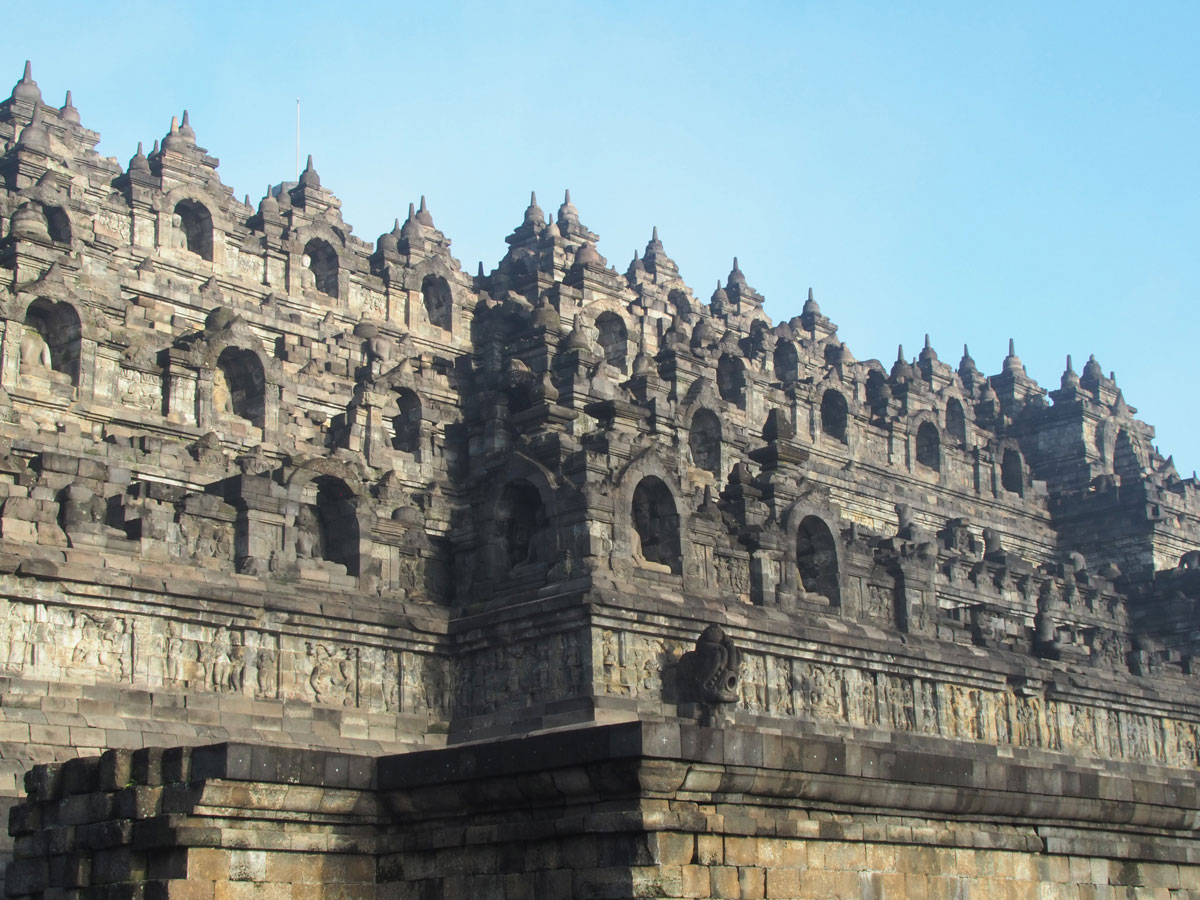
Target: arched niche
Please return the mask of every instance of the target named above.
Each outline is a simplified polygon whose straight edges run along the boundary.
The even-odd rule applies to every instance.
[[[305,246],[304,253],[308,260],[308,266],[313,276],[316,290],[334,299],[339,298],[339,265],[337,253],[331,244],[320,238],[312,238]]]
[[[1001,458],[1001,485],[1004,490],[1019,495],[1023,495],[1024,481],[1024,463],[1019,451],[1008,447],[1003,452]]]
[[[213,261],[213,219],[207,207],[195,200],[185,199],[178,202],[173,212],[179,219],[179,226],[183,235],[186,249],[208,261]]]
[[[1140,477],[1143,470],[1143,466],[1137,446],[1134,440],[1126,429],[1122,428],[1117,433],[1112,456],[1114,473],[1124,479],[1136,480]]]
[[[796,551],[797,581],[804,593],[820,595],[834,605],[840,604],[840,586],[838,568],[837,548],[834,536],[828,525],[820,517],[809,515],[802,519],[797,530]]]
[[[260,428],[264,428],[265,416],[265,375],[262,363],[257,354],[249,350],[231,346],[225,348],[218,357],[213,377],[213,410],[219,416],[234,416],[245,420]]]
[[[721,470],[721,453],[722,429],[720,420],[715,413],[707,409],[700,409],[693,416],[689,432],[689,449],[692,463],[695,467],[710,472],[719,479]]]
[[[641,562],[677,575],[682,574],[682,562],[680,540],[680,521],[674,499],[667,485],[658,476],[645,476],[638,484],[633,493],[631,514],[634,537],[634,552]]]
[[[888,391],[886,377],[879,369],[869,369],[866,380],[866,399],[873,412],[880,415],[885,411],[884,406],[888,398]]]
[[[332,475],[321,475],[313,480],[316,492],[314,505],[302,507],[300,516],[304,517],[306,509],[315,529],[316,542],[311,556],[344,566],[349,575],[357,576],[359,572],[359,529],[356,498],[346,482]]]
[[[20,351],[20,369],[23,374],[50,371],[59,372],[68,377],[73,385],[79,385],[82,328],[78,314],[72,305],[64,301],[56,302],[40,296],[30,304],[26,311]]]
[[[47,229],[50,239],[56,243],[69,244],[72,239],[72,231],[69,217],[64,208],[47,204],[44,208]]]
[[[10,223],[9,233],[12,237],[41,243],[70,244],[72,237],[72,230],[69,216],[63,207],[30,201],[20,205],[13,214]]]
[[[691,316],[692,309],[686,293],[682,290],[678,289],[672,289],[668,295],[668,301],[676,310],[679,316],[686,319]]]
[[[518,479],[507,484],[502,491],[497,502],[495,517],[496,538],[504,545],[502,558],[510,571],[521,565],[547,561],[548,550],[544,545],[543,533],[547,523],[546,509],[540,494],[536,487],[525,479]]]
[[[746,382],[745,367],[740,360],[727,353],[720,357],[717,368],[717,384],[719,394],[723,400],[744,409],[746,404]]]
[[[915,453],[917,464],[936,472],[940,472],[941,464],[941,444],[940,435],[936,426],[932,422],[926,421],[920,424],[917,430],[915,442]]]
[[[825,391],[822,397],[820,408],[821,429],[824,434],[843,443],[847,443],[848,409],[846,399],[838,390],[830,389]]]
[[[422,410],[419,397],[413,390],[399,387],[396,391],[396,409],[391,418],[392,428],[392,449],[415,454],[420,445]]]
[[[626,325],[620,316],[612,312],[604,312],[596,320],[596,326],[598,330],[598,341],[607,362],[622,372],[625,372],[628,343],[628,335]]]
[[[775,347],[773,359],[776,378],[786,387],[793,385],[798,381],[799,373],[799,366],[798,355],[795,345],[789,340],[780,340]]]
[[[451,330],[453,318],[453,297],[448,281],[442,275],[428,274],[423,278],[421,292],[428,320],[431,324],[444,330]]]
[[[967,441],[966,430],[966,419],[964,409],[961,402],[955,398],[951,398],[947,401],[946,410],[946,433],[949,439],[959,446],[966,446]]]

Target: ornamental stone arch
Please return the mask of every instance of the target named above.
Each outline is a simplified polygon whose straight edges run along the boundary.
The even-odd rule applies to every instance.
[[[0,310],[3,320],[3,338],[0,344],[0,371],[4,388],[11,390],[20,390],[23,353],[27,370],[40,369],[46,373],[45,378],[57,384],[56,389],[79,399],[91,400],[112,392],[112,387],[98,371],[99,348],[105,345],[111,327],[85,299],[66,283],[58,264],[54,263],[40,279],[30,284],[23,285],[4,302]]]
[[[245,440],[257,437],[264,443],[274,442],[278,437],[283,374],[280,362],[266,353],[259,338],[242,319],[222,306],[209,313],[204,330],[182,338],[164,354],[165,386],[165,405],[168,416],[206,431],[226,432]],[[257,429],[256,435],[245,426]]]
[[[814,435],[818,440],[835,442],[851,447],[853,443],[850,409],[847,386],[838,379],[828,377],[814,386]]]
[[[322,297],[321,306],[345,309],[349,298],[350,276],[353,260],[344,233],[324,220],[317,220],[295,229],[285,240],[284,247],[288,254],[287,283],[289,294],[312,292]]]
[[[715,410],[720,407],[702,400],[683,411],[682,422],[686,427],[688,438],[685,450],[687,465],[706,472],[712,475],[714,484],[722,483],[725,469],[724,430],[719,416]]]
[[[14,226],[21,226],[13,237],[22,237],[44,243],[48,242],[58,249],[67,249],[92,238],[93,234],[90,218],[73,207],[70,195],[59,187],[57,178],[46,176],[30,187],[16,194],[17,205],[11,220]],[[20,234],[21,229],[26,229],[32,225],[41,232],[37,237],[30,233]],[[40,219],[40,226],[27,218],[32,212]]]
[[[226,197],[205,190],[201,185],[186,184],[177,186],[155,198],[153,208],[157,214],[157,248],[185,251],[194,262],[209,262],[215,270],[225,266],[225,236],[237,230],[235,224],[224,208]]]
[[[684,587],[684,563],[683,536],[688,534],[688,518],[682,487],[677,476],[664,464],[655,447],[647,447],[622,468],[613,486],[613,541],[612,564],[614,570],[640,577],[645,577]]]
[[[344,567],[346,576],[359,577],[371,557],[370,542],[363,537],[365,513],[366,495],[362,478],[356,468],[345,461],[326,457],[315,457],[301,460],[284,470],[284,481],[287,501],[284,515],[282,548],[283,562],[300,566],[324,563]]]
[[[411,331],[423,324],[430,329],[429,336],[443,341],[463,334],[465,326],[463,308],[465,301],[461,281],[461,271],[449,265],[445,256],[434,256],[421,260],[405,274],[404,283],[409,295],[406,321]]]
[[[627,306],[614,298],[598,299],[589,305],[589,311],[592,315],[591,328],[596,332],[596,344],[604,361],[623,374],[628,373],[632,361],[630,332]]]
[[[715,385],[709,378],[702,376],[695,380],[689,388],[679,411],[679,421],[685,426],[688,440],[680,442],[680,472],[687,472],[692,467],[710,472],[716,484],[723,482],[723,473],[728,471],[733,461],[733,446],[728,443],[729,436],[721,420],[721,411],[724,407]],[[716,417],[718,426],[716,430],[717,445],[713,448],[718,465],[714,468],[697,462],[692,439],[695,425],[695,417],[703,411],[707,411]]]
[[[31,241],[56,250],[69,250],[76,242],[76,226],[65,199],[45,201],[26,197],[17,207],[11,216],[8,233],[15,240]]]
[[[863,381],[864,397],[869,416],[876,419],[885,419],[889,414],[889,406],[892,396],[887,371],[874,359],[865,364],[865,370]]]
[[[1105,473],[1122,476],[1136,476],[1146,469],[1148,456],[1138,435],[1133,421],[1129,417],[1118,415],[1110,415],[1097,426],[1095,441]]]
[[[481,547],[475,587],[482,587],[485,592],[506,586],[519,586],[524,589],[544,584],[550,568],[562,555],[559,485],[553,473],[537,461],[518,451],[510,456],[505,466],[492,478],[485,498],[480,506],[482,514],[475,524]]]
[[[1121,478],[1123,483],[1134,483],[1149,468],[1148,456],[1143,445],[1131,423],[1123,423],[1123,427],[1118,428],[1115,436],[1112,457],[1112,472]]]
[[[742,357],[726,350],[720,354],[716,368],[718,392],[725,403],[743,410],[747,409],[748,397],[749,373],[747,363]]]
[[[693,318],[695,311],[699,305],[689,289],[681,280],[665,286],[669,288],[666,295],[668,304],[674,308],[679,319],[686,323],[690,322]]]
[[[944,430],[945,443],[950,446],[966,449],[969,445],[969,435],[970,423],[969,414],[970,404],[956,394],[950,394],[945,397]]]
[[[794,385],[799,381],[799,354],[795,342],[785,337],[779,337],[772,353],[772,366],[775,378],[785,389]]]
[[[944,451],[942,433],[935,413],[930,410],[920,410],[909,417],[906,446],[909,472],[922,472],[939,476],[943,468]]]
[[[412,358],[402,361],[356,394],[347,411],[348,440],[350,449],[360,450],[370,465],[389,467],[397,454],[408,454],[418,463],[426,459],[433,445],[440,418],[436,413],[437,405],[429,402],[435,388],[429,368],[416,373]]]
[[[801,500],[789,507],[782,518],[782,529],[785,536],[785,563],[780,584],[780,593],[804,602],[840,607],[843,598],[846,568],[839,528],[840,512],[835,508]]]
[[[993,456],[993,494],[999,498],[1009,493],[1024,497],[1031,482],[1028,466],[1023,452],[1015,439],[1006,438],[995,442]]]

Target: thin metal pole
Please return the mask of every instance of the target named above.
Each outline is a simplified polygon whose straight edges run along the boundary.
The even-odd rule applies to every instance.
[[[300,154],[300,98],[296,98],[296,140],[295,157],[296,179],[299,180],[300,172],[299,164]]]

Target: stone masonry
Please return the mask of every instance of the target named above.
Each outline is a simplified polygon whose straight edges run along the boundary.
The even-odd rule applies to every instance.
[[[855,359],[810,293],[799,317],[773,325],[737,263],[705,302],[684,281],[656,232],[623,273],[608,265],[568,195],[552,216],[531,200],[492,272],[464,273],[423,200],[373,244],[356,237],[312,164],[253,204],[235,199],[184,114],[124,165],[100,156],[75,107],[46,104],[28,66],[0,112],[0,794],[13,809],[9,896],[34,898],[823,897],[1200,898],[1200,485],[1180,476],[1094,357],[1049,392],[1031,379],[1011,346],[998,374],[984,375],[967,352],[953,368],[929,346],[890,365]]]

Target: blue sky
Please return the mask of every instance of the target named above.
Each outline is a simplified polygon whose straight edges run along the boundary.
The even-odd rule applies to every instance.
[[[16,82],[26,56],[48,101],[71,89],[86,125],[102,132],[101,152],[126,162],[140,140],[151,143],[186,106],[200,143],[221,159],[220,175],[239,197],[294,176],[295,99],[302,100],[301,143],[359,235],[371,241],[422,194],[465,268],[494,267],[534,188],[544,209],[556,208],[566,187],[608,261],[622,269],[655,227],[696,293],[706,298],[735,256],[776,320],[798,314],[809,286],[858,359],[915,356],[927,331],[941,358],[956,365],[965,342],[982,370],[997,373],[1011,336],[1032,377],[1055,388],[1069,352],[1078,371],[1091,352],[1119,383],[1185,477],[1200,466],[1200,402],[1195,391],[1200,291],[1200,53],[1199,3],[539,3],[302,3],[64,3],[8,9],[0,76]]]

